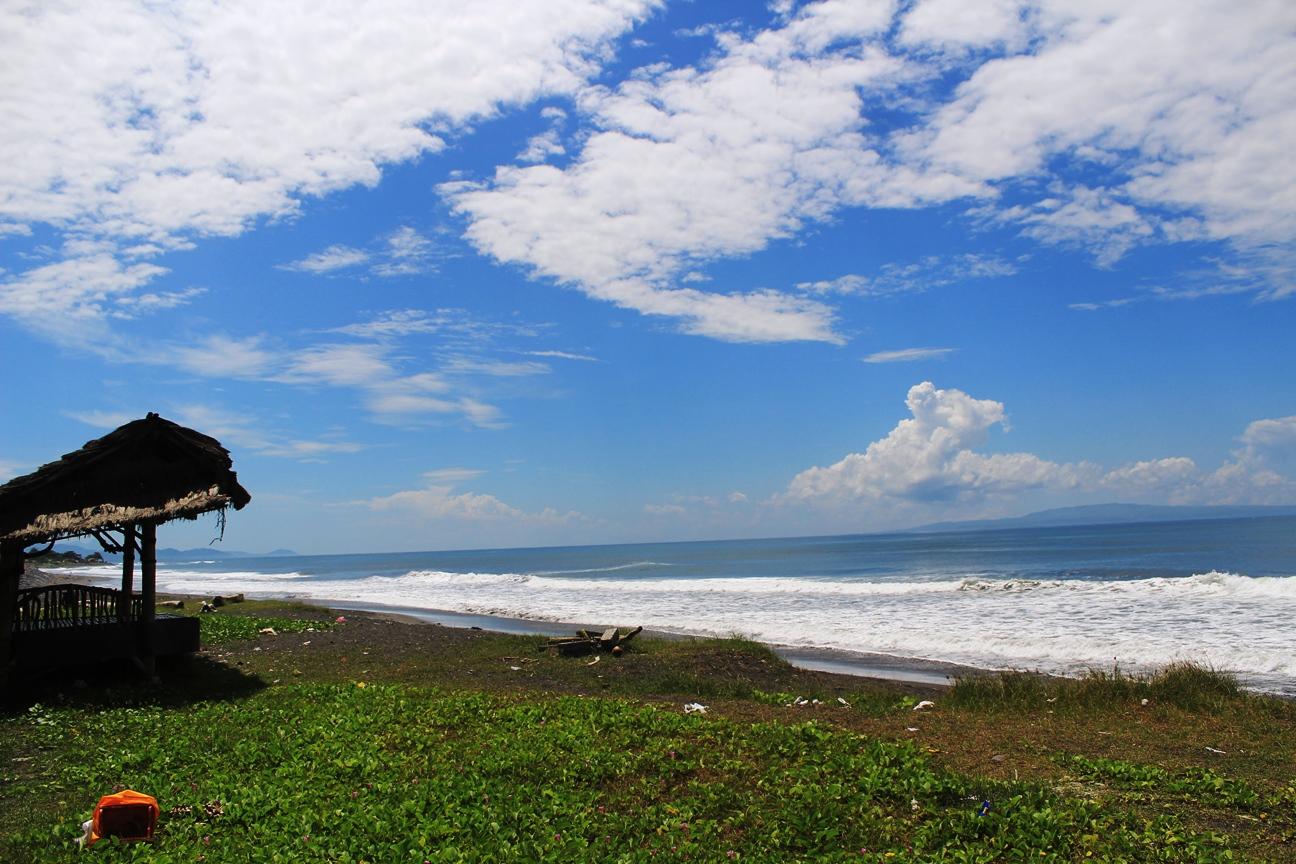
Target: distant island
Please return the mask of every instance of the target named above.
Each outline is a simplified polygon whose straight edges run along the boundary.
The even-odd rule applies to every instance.
[[[910,533],[929,533],[1001,529],[1157,522],[1296,516],[1296,505],[1276,506],[1242,505],[1156,505],[1110,503],[1054,508],[1015,517],[939,522],[908,529]]]

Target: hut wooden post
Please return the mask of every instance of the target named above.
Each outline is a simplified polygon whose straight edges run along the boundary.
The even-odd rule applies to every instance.
[[[23,570],[23,547],[17,543],[0,543],[0,692],[6,688],[11,657],[12,636],[17,593]]]
[[[131,596],[133,592],[133,584],[135,557],[138,534],[135,523],[129,523],[124,527],[121,597],[118,607],[118,619],[120,623],[127,624],[130,619]]]
[[[141,534],[141,557],[142,649],[141,664],[145,673],[151,675],[155,673],[155,663],[153,637],[156,608],[156,521],[143,523]]]

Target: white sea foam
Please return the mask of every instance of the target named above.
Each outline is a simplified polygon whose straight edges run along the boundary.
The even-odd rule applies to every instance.
[[[1147,668],[1186,658],[1248,675],[1258,686],[1296,694],[1296,658],[1291,621],[1296,620],[1296,577],[1254,577],[1216,570],[1177,578],[1090,580],[993,579],[981,574],[925,581],[835,580],[812,578],[601,578],[582,575],[600,570],[523,574],[422,570],[364,577],[175,569],[165,566],[158,573],[160,590],[189,593],[236,593],[306,596],[339,603],[354,602],[545,620],[639,624],[663,630],[723,635],[738,632],[769,643],[890,654],[994,668],[1026,668],[1065,673],[1095,667]],[[618,569],[645,568],[653,562],[637,562]],[[116,574],[116,568],[94,568],[95,573]]]

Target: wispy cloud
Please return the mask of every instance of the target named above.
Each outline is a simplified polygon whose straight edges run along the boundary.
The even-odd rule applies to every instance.
[[[327,273],[356,267],[369,261],[370,255],[365,251],[355,248],[339,245],[333,245],[324,250],[310,255],[297,261],[279,265],[280,269],[315,274]]]
[[[6,482],[15,476],[19,476],[19,472],[24,470],[27,466],[22,463],[15,460],[0,459],[0,483]]]
[[[529,356],[544,357],[577,361],[594,362],[601,362],[598,358],[586,355],[554,350],[534,350],[525,352]]]
[[[873,364],[903,362],[909,362],[932,359],[942,359],[957,350],[953,348],[939,348],[926,347],[922,348],[911,348],[877,352],[871,354],[863,358],[863,362]]]
[[[978,280],[1010,276],[1019,272],[1016,264],[994,255],[968,253],[954,256],[928,256],[918,261],[902,264],[893,262],[882,265],[874,275],[847,274],[832,279],[798,283],[796,289],[810,293],[873,296],[883,296],[924,291],[945,286]]]
[[[457,485],[467,481],[475,479],[485,473],[481,470],[458,467],[450,467],[424,472],[423,476],[434,484]]]
[[[495,377],[525,377],[548,374],[553,370],[546,364],[532,361],[520,362],[492,361],[463,357],[450,357],[443,367],[445,372],[451,374],[463,374],[467,373],[485,375]]]
[[[367,250],[343,245],[334,245],[297,261],[279,265],[279,269],[316,275],[340,272],[361,272],[381,277],[409,276],[426,272],[430,269],[435,245],[433,241],[410,226],[402,226],[391,232],[377,237]]]
[[[364,449],[363,445],[347,440],[339,435],[314,440],[297,438],[264,430],[257,419],[248,414],[214,406],[195,403],[171,405],[168,419],[197,429],[220,440],[228,446],[242,448],[261,456],[295,459],[301,461],[319,461],[327,455],[356,453]],[[144,416],[144,412],[90,410],[64,412],[67,416],[98,429],[110,430]]]

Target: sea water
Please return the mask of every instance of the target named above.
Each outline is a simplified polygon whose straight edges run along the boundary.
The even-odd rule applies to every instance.
[[[874,654],[994,669],[1026,669],[1071,674],[1094,668],[1142,671],[1182,659],[1236,672],[1252,687],[1296,696],[1296,517],[1261,518],[975,531],[442,552],[215,559],[159,564],[158,590],[182,593],[276,596],[521,619],[633,626],[691,634],[742,635],[775,645]]]

